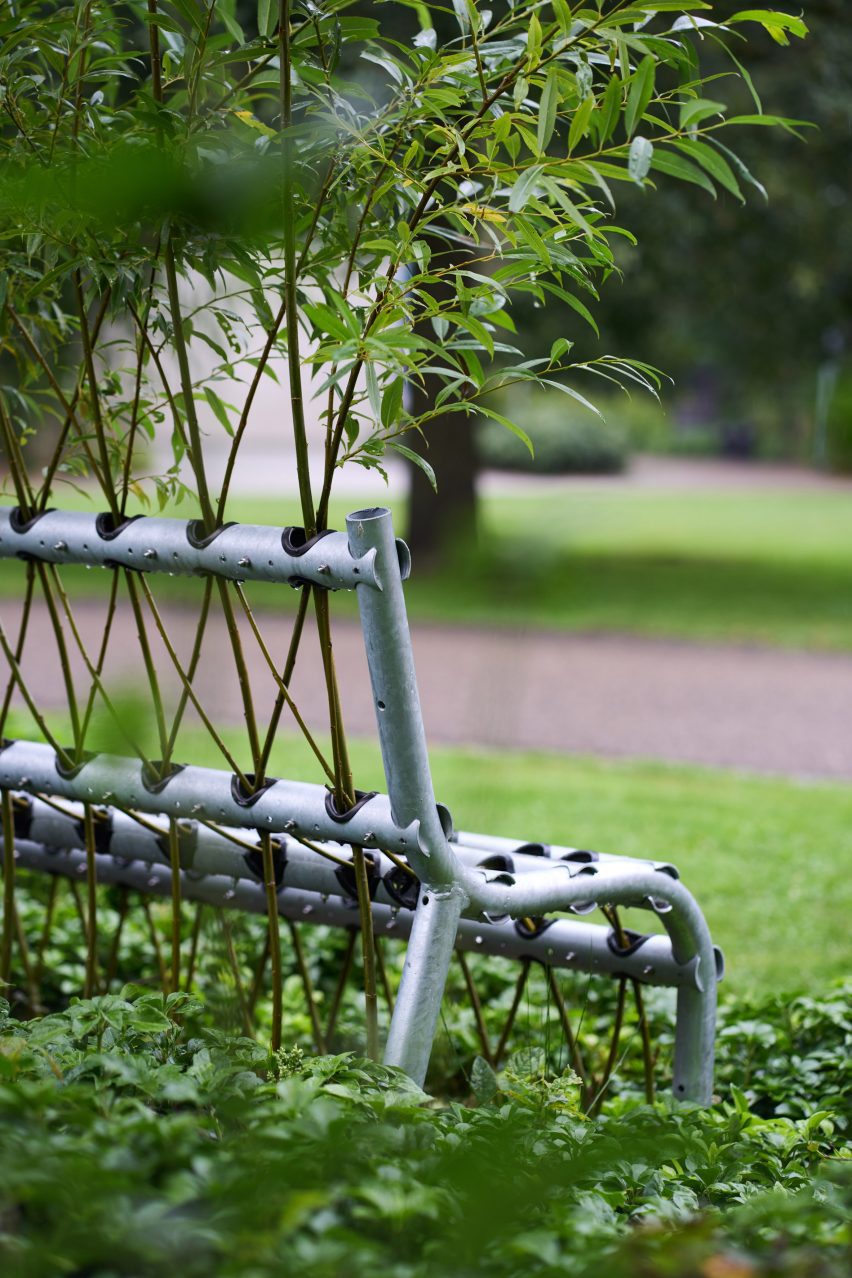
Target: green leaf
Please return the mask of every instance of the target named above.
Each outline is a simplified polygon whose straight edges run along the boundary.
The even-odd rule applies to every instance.
[[[569,131],[568,148],[569,154],[573,152],[577,145],[588,132],[591,116],[596,104],[596,100],[593,95],[589,95],[581,103],[575,112]]]
[[[642,118],[653,95],[655,82],[656,66],[655,58],[648,54],[640,63],[632,79],[625,114],[625,129],[628,138],[632,138],[638,123]]]
[[[558,104],[561,97],[558,82],[558,69],[552,65],[548,72],[540,102],[539,109],[537,132],[537,144],[539,153],[545,152],[554,132]]]
[[[532,458],[534,455],[534,448],[531,439],[522,428],[505,416],[493,409],[482,404],[479,411],[485,416],[497,421],[523,442],[527,448]]]
[[[696,185],[705,190],[715,199],[718,195],[715,186],[701,169],[681,156],[668,149],[656,148],[652,161],[651,167],[655,170]]]
[[[257,13],[258,32],[262,37],[267,38],[271,36],[275,30],[277,25],[277,6],[273,7],[273,0],[258,0]]]
[[[783,13],[759,9],[739,11],[725,22],[730,25],[743,22],[755,22],[762,26],[776,42],[782,45],[789,44],[788,32],[796,37],[803,38],[809,33],[809,29],[802,18]]]
[[[203,394],[204,398],[212,410],[217,419],[229,435],[233,436],[234,432],[226,406],[217,393],[210,385],[203,387]]]
[[[403,377],[395,378],[384,391],[382,397],[380,415],[382,425],[388,428],[394,425],[399,415],[403,400],[404,382]]]
[[[601,144],[605,143],[612,135],[616,127],[621,111],[622,93],[623,86],[621,79],[614,73],[609,81],[602,101],[600,123],[600,138]]]
[[[425,475],[436,494],[438,490],[436,478],[433,467],[418,453],[396,440],[389,441],[389,447],[404,457],[419,468]]]
[[[495,1095],[499,1088],[498,1078],[492,1066],[481,1055],[477,1055],[472,1065],[470,1077],[471,1089],[478,1101],[482,1104],[488,1103]]]
[[[654,154],[654,148],[652,142],[640,135],[633,137],[628,156],[628,172],[633,181],[641,185],[649,172]]]
[[[532,166],[524,171],[513,185],[508,203],[509,212],[519,213],[526,205],[540,176],[545,168],[541,164]]]
[[[726,104],[706,99],[696,98],[683,103],[680,108],[680,130],[696,127],[706,119],[716,115],[724,115],[726,109]]]
[[[707,143],[696,139],[685,139],[675,143],[679,150],[698,163],[717,182],[743,203],[744,198],[735,176],[729,165],[722,155]]]

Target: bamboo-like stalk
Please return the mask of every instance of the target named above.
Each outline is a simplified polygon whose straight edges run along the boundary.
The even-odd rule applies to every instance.
[[[178,827],[175,818],[171,816],[169,820],[168,843],[171,877],[171,898],[172,908],[171,931],[171,956],[170,975],[172,993],[180,990],[181,943],[182,921],[181,898],[181,868]]]
[[[271,1045],[273,1052],[280,1049],[282,1037],[283,1001],[280,934],[277,889],[271,836],[264,832],[261,836],[261,850],[267,910],[267,935],[272,987],[272,1022]],[[250,1006],[254,1007],[254,996]]]
[[[302,984],[315,1047],[318,1054],[325,1054],[325,1042],[319,1017],[318,1009],[309,970],[305,958],[298,926],[293,921],[288,919],[287,924],[291,939],[298,974]]]
[[[499,1067],[520,1006],[531,968],[531,960],[524,958],[521,962],[521,970],[518,976],[512,1003],[501,1033],[494,1055],[494,1067]]]
[[[234,981],[239,1013],[244,1034],[248,1037],[254,1037],[254,1029],[248,1008],[237,956],[234,944],[232,931],[227,911],[221,910],[219,914],[219,921],[225,940],[227,957]]]
[[[0,793],[0,807],[2,811],[3,849],[3,901],[2,934],[0,941],[0,983],[7,985],[10,979],[15,925],[15,856],[14,823],[11,793],[3,789]]]
[[[97,897],[96,847],[93,810],[91,804],[85,803],[84,808],[84,837],[86,857],[86,871],[87,905],[86,913],[87,951],[84,996],[91,999],[97,991]]]
[[[470,968],[465,955],[461,950],[455,950],[456,956],[463,975],[469,999],[473,1012],[482,1055],[486,1062],[493,1067],[495,1063],[495,1058],[493,1053],[480,999]]]
[[[379,1060],[378,1004],[376,978],[375,941],[372,923],[372,914],[364,848],[353,845],[353,859],[361,930],[366,1031],[366,1055],[373,1060]]]
[[[301,377],[301,364],[296,281],[296,250],[295,227],[296,219],[293,178],[293,149],[290,131],[292,122],[292,71],[290,17],[290,0],[279,0],[278,10],[279,74],[281,125],[282,191],[284,267],[284,292],[289,384],[299,490],[305,531],[309,538],[317,530],[311,485]]]

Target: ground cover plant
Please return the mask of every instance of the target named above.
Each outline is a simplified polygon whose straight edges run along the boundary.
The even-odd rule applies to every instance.
[[[204,1027],[204,1008],[192,999],[126,990],[23,1025],[7,1018],[0,1029],[0,1254],[5,1272],[23,1278],[69,1273],[101,1278],[173,1273],[342,1275],[577,1275],[681,1275],[699,1278],[843,1278],[851,1258],[852,1150],[850,1143],[850,987],[846,985],[822,997],[726,1005],[722,1020],[719,1101],[712,1110],[642,1106],[628,1090],[597,1120],[580,1115],[573,1075],[548,1076],[529,1052],[514,1057],[499,1075],[474,1067],[475,1105],[431,1101],[403,1075],[350,1055],[306,1058],[298,1049],[279,1051]]]

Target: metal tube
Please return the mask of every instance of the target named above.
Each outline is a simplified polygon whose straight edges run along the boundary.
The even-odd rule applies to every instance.
[[[646,984],[660,987],[691,988],[696,984],[697,961],[681,964],[674,958],[669,937],[651,933],[627,954],[618,951],[609,927],[570,919],[556,919],[541,933],[531,937],[518,930],[512,921],[489,922],[460,918],[454,946],[460,950],[513,960],[529,959],[549,968],[611,976],[625,975]],[[181,877],[183,898],[260,915],[267,913],[264,887],[255,878],[184,870]],[[339,890],[333,895],[288,884],[286,880],[277,895],[280,914],[293,920],[346,928],[359,926],[355,899]],[[153,895],[171,895],[171,872],[166,863],[141,857],[133,861],[118,854],[96,854],[97,878],[101,884],[119,884]],[[47,846],[28,838],[16,840],[15,853],[17,866],[72,878],[84,877],[87,869],[83,848]],[[411,935],[415,912],[375,899],[371,906],[376,935],[403,940]]]
[[[402,585],[400,554],[407,556],[407,549],[396,544],[390,512],[384,508],[370,508],[351,513],[346,520],[351,554],[357,559],[373,553],[378,589],[356,592],[373,695],[381,751],[392,815],[399,826],[406,828],[417,825],[417,844],[407,853],[420,878],[431,886],[448,885],[458,880],[458,866],[446,840],[450,831],[443,827],[434,793]]]
[[[603,853],[553,844],[546,844],[464,831],[456,831],[450,840],[454,847],[480,850],[485,853],[508,855],[514,858],[525,855],[521,850],[532,846],[543,849],[538,859],[546,863],[547,859],[556,861],[563,860],[578,864],[619,862],[646,865],[667,873],[674,878],[679,878],[679,872],[672,862],[632,857],[610,853]]]
[[[210,574],[231,579],[298,584],[306,580],[322,588],[351,589],[360,584],[376,585],[372,555],[353,559],[345,533],[331,532],[292,554],[284,549],[282,528],[243,524],[226,525],[211,538],[192,538],[192,522],[156,516],[143,516],[129,519],[114,533],[100,515],[50,509],[25,526],[17,520],[14,508],[0,507],[0,559],[24,556],[50,563],[124,567],[143,571],[185,575]]]
[[[445,890],[423,887],[414,916],[399,991],[392,1018],[384,1055],[385,1064],[399,1066],[422,1087],[424,1082],[435,1036],[448,971],[456,938],[459,916],[466,902],[464,894],[455,885]]]

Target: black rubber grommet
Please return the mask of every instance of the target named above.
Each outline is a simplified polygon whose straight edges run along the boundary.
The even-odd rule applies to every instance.
[[[55,755],[55,767],[58,775],[64,780],[74,780],[87,764],[97,757],[95,752],[88,751],[84,751],[82,759],[77,762],[67,766],[62,763],[58,755]],[[73,748],[67,748],[66,753],[69,757],[73,757]]]
[[[299,557],[303,555],[325,537],[331,534],[332,530],[327,529],[316,533],[313,537],[307,538],[304,528],[289,526],[283,529],[281,536],[282,549],[291,557]]]
[[[186,537],[192,549],[201,550],[207,548],[222,532],[231,527],[235,526],[236,521],[228,521],[209,533],[205,533],[203,524],[201,520],[195,519],[188,522],[186,528]]]
[[[111,541],[118,537],[129,525],[144,517],[139,515],[130,516],[116,522],[111,512],[101,512],[96,516],[95,525],[96,533],[102,540]]]
[[[31,800],[17,795],[12,802],[13,822],[14,838],[23,840],[28,839],[33,817],[33,805]]]
[[[142,766],[141,775],[142,783],[147,792],[153,794],[158,794],[162,792],[173,778],[185,769],[186,765],[173,763],[169,764],[168,769],[165,775],[161,775],[162,761],[158,760],[153,760]]]
[[[355,790],[356,802],[349,809],[342,813],[337,810],[333,791],[326,791],[325,806],[327,815],[337,824],[345,824],[370,800],[376,796],[377,791],[365,792],[359,790]]]
[[[94,852],[103,856],[109,854],[113,830],[113,824],[112,815],[105,809],[97,809],[93,812]],[[85,821],[81,819],[75,822],[75,828],[81,840],[85,845]]]
[[[382,881],[386,891],[393,901],[404,908],[412,910],[416,907],[418,901],[420,889],[420,881],[415,875],[407,873],[395,864],[385,875]]]
[[[257,789],[250,792],[246,791],[239,778],[234,774],[231,779],[231,796],[238,805],[243,808],[251,808],[269,788],[276,784],[278,778],[269,778]],[[254,784],[254,773],[245,773],[245,778],[250,784]]]
[[[504,872],[512,874],[515,868],[511,858],[508,854],[496,853],[486,857],[485,859],[479,862],[477,868],[481,869]]]
[[[588,864],[597,862],[599,859],[599,854],[593,851],[582,849],[575,849],[565,855],[560,859],[565,862],[580,864]]]
[[[358,894],[354,865],[349,864],[344,866],[338,866],[335,871],[335,875],[344,892],[350,899],[357,900]],[[368,888],[370,899],[374,899],[380,880],[375,857],[370,852],[365,852],[364,856],[367,875]]]
[[[535,842],[531,842],[520,845],[514,849],[515,854],[539,857],[548,857],[550,854],[550,846],[542,843]]]
[[[52,507],[36,513],[28,519],[24,518],[19,507],[15,507],[10,510],[9,518],[10,526],[15,533],[22,534],[27,532],[46,514],[51,513],[56,509]]]
[[[272,856],[274,876],[274,881],[277,888],[282,887],[287,859],[285,849],[279,841],[275,840],[272,843]],[[243,854],[243,859],[247,867],[260,883],[264,883],[264,870],[262,848],[256,848]]]
[[[611,952],[620,957],[627,957],[638,951],[645,942],[650,939],[649,934],[642,934],[629,929],[622,929],[628,940],[627,946],[621,946],[614,931],[610,930],[607,934],[607,945]]]
[[[515,919],[515,929],[518,935],[523,938],[529,940],[536,939],[545,933],[554,923],[555,919],[536,918],[532,918],[528,920],[522,919]]]

